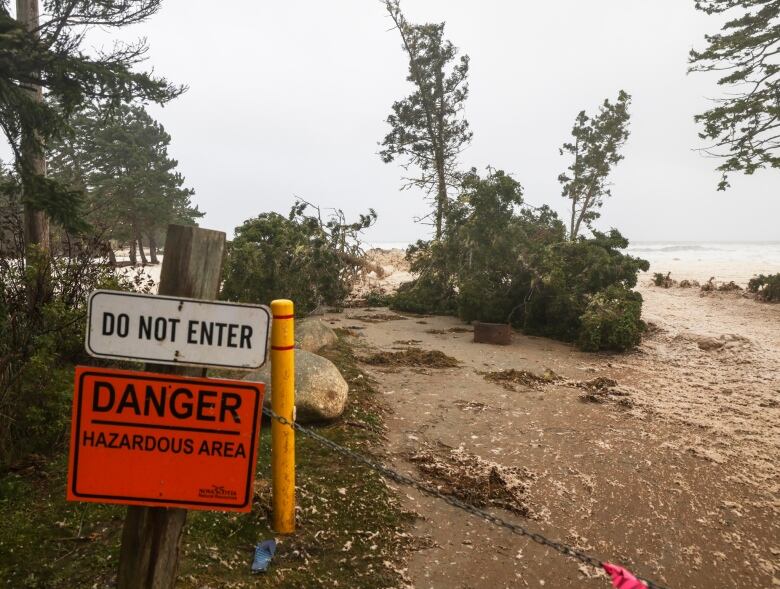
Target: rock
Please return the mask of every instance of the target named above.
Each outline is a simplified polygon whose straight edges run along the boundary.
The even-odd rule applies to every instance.
[[[706,351],[710,351],[724,349],[728,350],[743,349],[748,349],[752,347],[749,339],[743,336],[736,334],[725,334],[717,337],[697,336],[693,338],[696,342],[699,348]]]
[[[295,330],[295,347],[310,352],[316,352],[328,345],[335,343],[338,338],[334,330],[327,325],[323,321],[316,319],[308,319],[296,323]]]
[[[295,349],[295,401],[297,422],[306,423],[334,419],[341,415],[345,407],[348,396],[348,385],[335,365],[327,359],[305,350]],[[246,380],[266,382],[264,406],[271,407],[271,369],[269,361],[262,368],[247,375]]]
[[[710,351],[722,348],[724,345],[726,343],[722,340],[711,337],[705,337],[703,336],[697,339],[697,343],[699,348],[706,351]]]

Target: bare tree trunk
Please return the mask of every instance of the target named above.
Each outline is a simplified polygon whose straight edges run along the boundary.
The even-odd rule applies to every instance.
[[[578,235],[582,219],[582,213],[577,219],[572,236],[572,241],[576,240],[577,235]]]
[[[438,186],[436,204],[436,239],[438,240],[442,237],[444,212],[447,204],[447,193],[446,180],[444,174],[444,162],[442,161],[440,165],[437,165],[437,180]]]
[[[571,197],[572,201],[571,221],[570,224],[570,241],[575,241],[576,237],[575,225],[576,209],[576,200],[573,196]]]
[[[35,246],[44,251],[49,251],[50,247],[49,226],[49,220],[44,212],[34,208],[27,202],[24,206],[24,239],[26,248]],[[23,128],[21,140],[21,166],[25,173],[46,176],[46,165],[45,158],[36,136],[36,129]],[[39,11],[38,0],[16,0],[17,18],[19,22],[24,23],[29,31],[37,31],[39,24]],[[39,102],[43,101],[42,89],[40,85],[29,84],[24,87],[33,100]]]
[[[115,254],[111,245],[110,241],[107,241],[105,245],[106,249],[106,252],[108,256],[111,267],[116,268],[117,266],[117,262]]]
[[[48,216],[42,211],[34,208],[29,200],[24,204],[23,233],[25,255],[28,265],[35,270],[27,286],[27,300],[31,310],[38,309],[49,297],[51,292],[50,269],[47,258],[51,247]],[[21,130],[20,159],[18,163],[23,173],[23,179],[32,176],[46,176],[46,164],[43,152],[38,140],[36,129],[24,126]],[[17,20],[36,35],[39,24],[39,11],[38,0],[16,0]],[[28,84],[24,86],[33,101],[43,102],[42,89],[40,85]],[[29,189],[30,183],[23,183],[23,192]]]
[[[437,76],[437,91],[439,98],[439,102],[436,115],[437,117],[437,124],[436,135],[437,145],[435,152],[438,190],[437,195],[436,230],[436,240],[440,239],[443,231],[443,220],[447,203],[447,189],[445,169],[446,163],[445,159],[444,122],[444,100],[443,73],[439,72]]]
[[[136,240],[138,244],[138,247],[141,260],[142,266],[146,266],[148,262],[145,254],[143,244],[141,232],[134,228],[134,233],[136,236]]]
[[[156,241],[154,236],[154,232],[151,232],[148,237],[149,241],[150,259],[150,264],[159,264],[159,260],[157,256],[157,252]]]
[[[135,267],[137,263],[136,248],[136,241],[133,237],[130,242],[129,256],[131,265]]]
[[[576,238],[578,234],[583,220],[586,214],[590,209],[592,205],[593,201],[593,197],[592,190],[589,189],[589,192],[585,194],[581,204],[581,207],[576,219],[576,223],[574,225],[572,235],[572,242]]]

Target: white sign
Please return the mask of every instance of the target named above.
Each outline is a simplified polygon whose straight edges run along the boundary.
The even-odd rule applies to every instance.
[[[209,366],[248,369],[258,368],[265,362],[270,318],[269,308],[262,306],[103,290],[98,290],[90,294],[88,324],[85,344],[88,354],[101,358],[137,360],[164,364]]]

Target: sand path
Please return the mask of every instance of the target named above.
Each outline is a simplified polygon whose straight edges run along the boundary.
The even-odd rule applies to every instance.
[[[565,344],[518,334],[508,348],[471,343],[472,337],[455,318],[406,316],[398,320],[386,320],[387,310],[352,309],[325,317],[337,327],[356,327],[354,339],[362,353],[407,349],[439,350],[459,361],[458,368],[366,367],[393,409],[387,420],[387,460],[402,471],[434,481],[447,491],[454,483],[434,473],[433,465],[457,466],[466,457],[472,470],[496,468],[498,487],[509,482],[517,504],[529,512],[528,518],[493,507],[499,514],[674,587],[769,587],[780,584],[780,537],[778,489],[780,306],[767,306],[733,295],[700,296],[697,291],[646,289],[646,317],[657,325],[638,351],[622,356],[583,354]],[[398,488],[407,506],[421,515],[414,530],[418,549],[409,555],[407,574],[414,587],[607,587],[596,571],[407,488]],[[482,373],[508,369],[526,370],[540,375],[550,369],[568,381],[507,388],[485,379]],[[571,385],[599,376],[617,380],[616,395],[605,395],[603,403],[582,402],[583,391]]]

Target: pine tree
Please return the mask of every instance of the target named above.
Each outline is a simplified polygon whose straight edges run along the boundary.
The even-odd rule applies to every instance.
[[[137,98],[162,103],[180,94],[184,88],[171,86],[167,81],[147,73],[135,71],[135,67],[144,58],[147,48],[144,41],[128,45],[117,44],[111,50],[88,53],[84,48],[87,31],[95,27],[110,29],[140,23],[159,9],[161,0],[101,0],[97,3],[78,0],[43,0],[43,21],[40,21],[38,0],[16,0],[18,21],[10,16],[8,0],[0,0],[0,126],[13,152],[27,215],[47,216],[68,229],[84,229],[80,210],[80,194],[47,177],[44,156],[45,145],[67,130],[69,115],[87,103],[98,103],[109,109]],[[33,233],[27,236],[28,245],[42,244],[46,250],[48,222],[42,219]]]
[[[434,222],[436,239],[440,239],[448,200],[448,189],[459,184],[457,165],[458,156],[469,143],[472,136],[468,123],[463,114],[464,104],[468,94],[467,81],[469,58],[465,55],[456,60],[458,49],[449,41],[444,39],[444,23],[416,25],[409,23],[401,12],[398,0],[386,0],[386,8],[400,34],[409,62],[409,74],[407,78],[415,87],[414,92],[407,97],[394,103],[387,121],[391,129],[382,142],[383,149],[379,154],[387,164],[399,157],[404,160],[404,167],[414,166],[419,169],[419,175],[408,179],[408,186],[422,187],[434,200]]]
[[[569,231],[569,239],[575,241],[583,223],[589,228],[600,215],[598,211],[602,206],[605,197],[611,196],[608,180],[611,171],[624,157],[620,152],[629,135],[628,128],[630,117],[628,110],[631,98],[627,93],[621,90],[616,101],[612,103],[608,100],[604,101],[597,115],[589,117],[584,110],[578,114],[572,131],[573,141],[564,143],[560,150],[560,155],[569,154],[573,159],[571,165],[558,178],[563,187],[563,196],[571,200],[571,213]]]
[[[705,36],[707,46],[702,51],[692,50],[690,56],[690,71],[720,73],[718,84],[729,90],[727,96],[717,100],[714,107],[694,117],[703,126],[699,137],[712,143],[704,152],[724,160],[717,168],[722,174],[718,188],[723,191],[729,186],[728,175],[732,172],[751,174],[761,168],[780,168],[780,65],[777,58],[780,53],[780,0],[701,0],[696,2],[696,8],[708,14],[734,14],[732,18],[725,23],[720,33]]]
[[[86,197],[86,216],[95,231],[108,239],[130,244],[132,260],[137,244],[143,263],[146,263],[143,247],[144,239],[148,240],[152,262],[156,261],[156,248],[158,237],[169,223],[192,223],[203,214],[191,205],[192,189],[184,187],[184,178],[176,169],[178,162],[168,155],[171,136],[141,106],[121,106],[109,113],[93,107],[81,111],[73,118],[73,133],[51,145],[50,158],[52,177],[71,188],[84,190]]]

